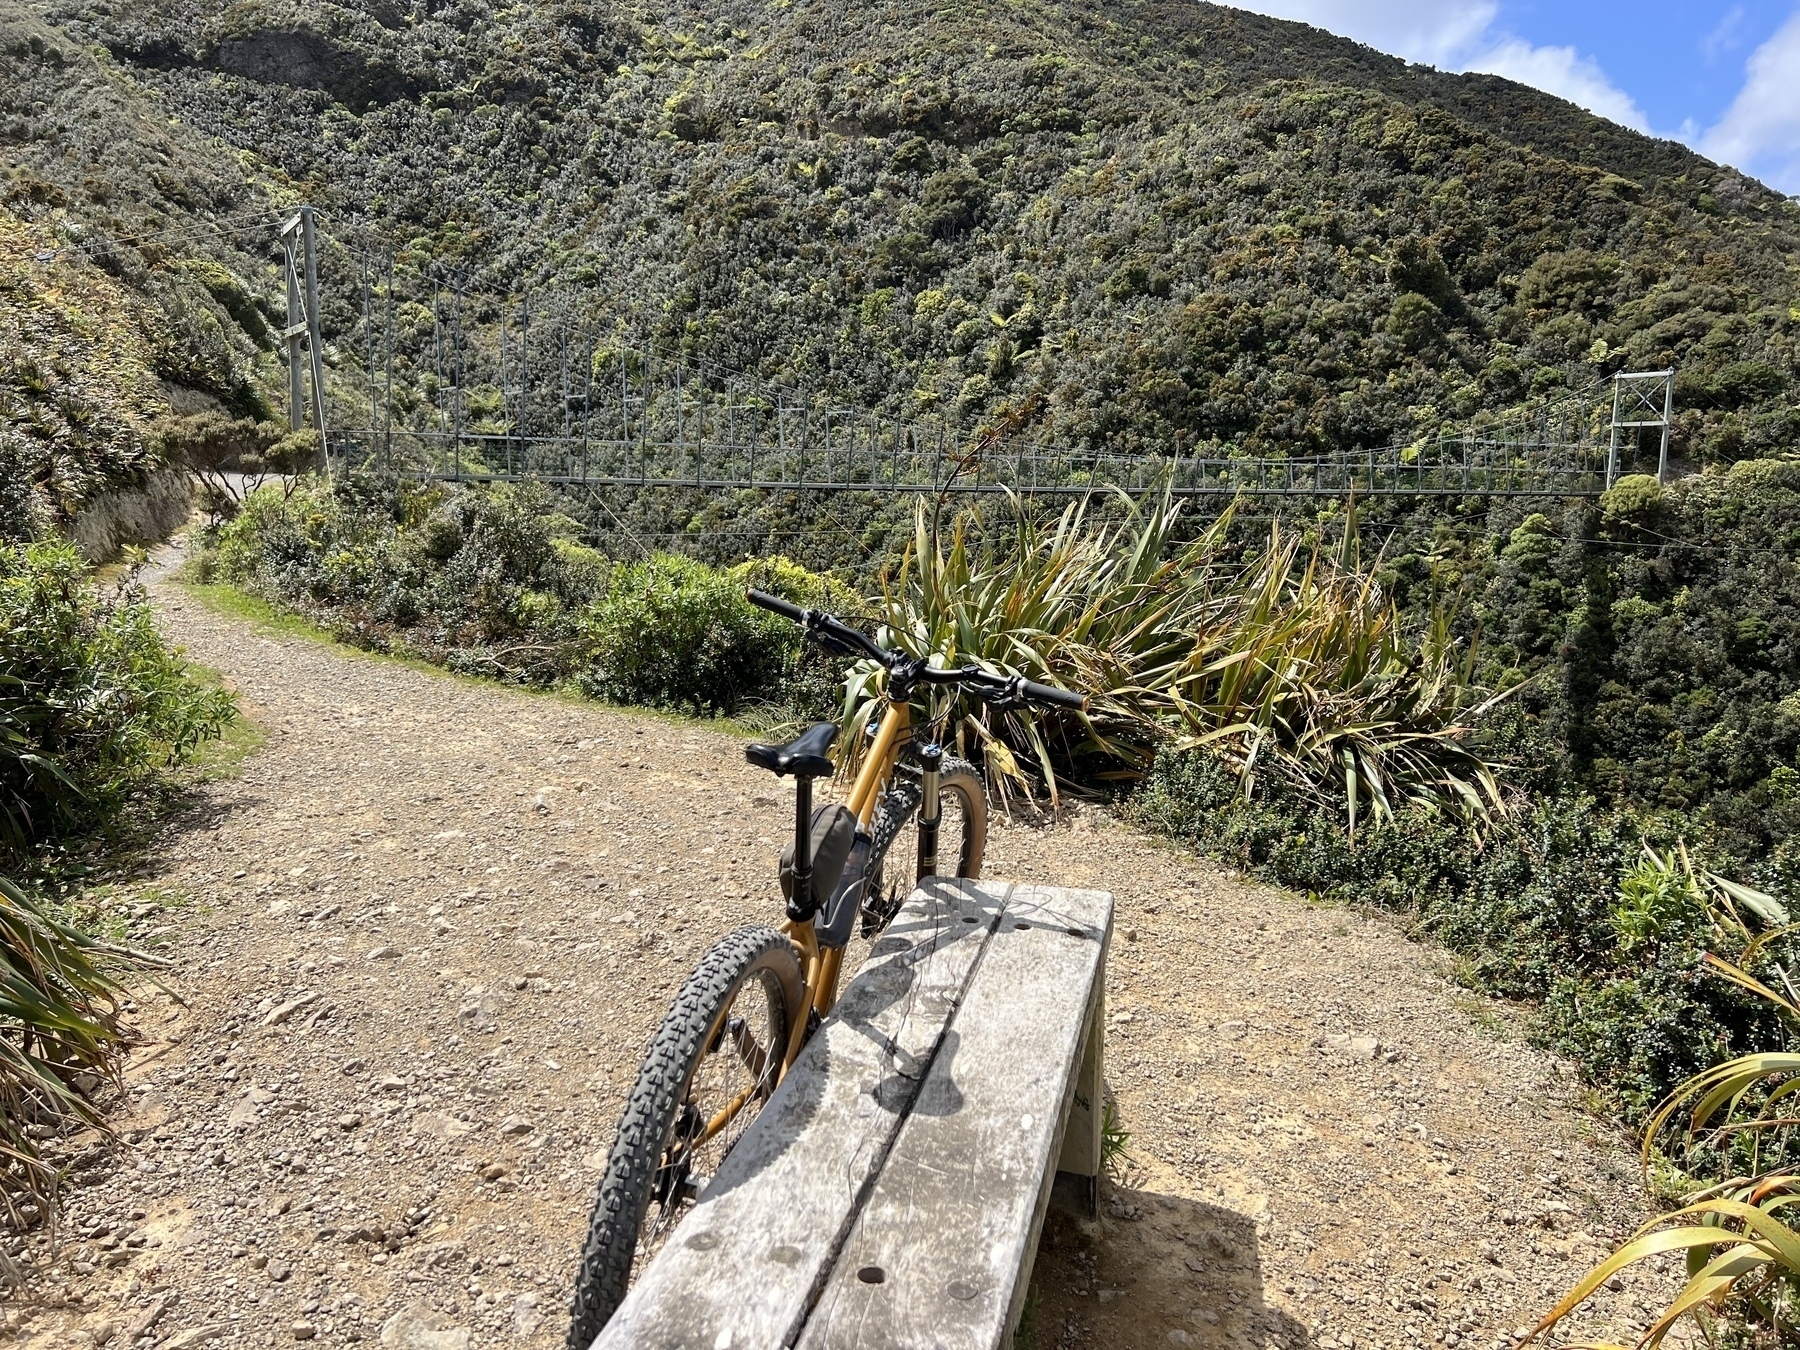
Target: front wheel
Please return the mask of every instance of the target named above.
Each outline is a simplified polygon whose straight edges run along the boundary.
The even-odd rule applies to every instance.
[[[920,855],[919,823],[923,786],[912,779],[898,779],[883,796],[871,825],[872,844],[863,915],[863,936],[872,936],[886,925],[928,871]],[[939,776],[940,817],[935,868],[928,874],[973,879],[980,876],[985,850],[987,822],[985,788],[975,767],[964,760],[944,758]]]
[[[624,1110],[592,1214],[575,1281],[568,1348],[587,1350],[624,1298],[629,1285],[656,1254],[779,1081],[789,1031],[802,1013],[803,979],[797,951],[787,937],[770,927],[745,927],[719,941],[688,978],[654,1037]]]

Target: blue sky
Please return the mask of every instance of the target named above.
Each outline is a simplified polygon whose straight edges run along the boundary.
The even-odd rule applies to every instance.
[[[1305,21],[1401,56],[1447,69],[1489,71],[1547,90],[1636,129],[1680,140],[1789,194],[1800,194],[1800,0],[1637,0],[1252,0],[1236,0],[1238,7]]]

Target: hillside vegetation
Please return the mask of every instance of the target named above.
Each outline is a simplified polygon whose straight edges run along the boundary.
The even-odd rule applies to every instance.
[[[272,192],[318,201],[344,244],[397,251],[399,275],[457,268],[494,292],[571,287],[581,305],[716,362],[826,385],[869,406],[970,422],[1011,409],[1078,442],[1279,452],[1387,443],[1619,367],[1681,366],[1679,453],[1693,460],[1769,455],[1794,439],[1794,274],[1800,207],[1669,142],[1654,142],[1507,81],[1414,68],[1312,29],[1203,4],[1058,5],[1026,9],[723,3],[701,11],[463,2],[429,11],[274,0],[215,9],[169,0],[59,4],[41,9],[79,47],[104,48],[105,96],[46,54],[14,51],[6,136],[32,183],[22,210],[43,221],[105,214],[71,154],[87,124],[108,125],[132,85],[154,93],[204,168],[191,174],[154,140],[126,140],[142,164],[153,219],[180,223],[240,208],[248,191],[220,153],[225,146]],[[362,297],[348,253],[327,253],[334,362],[351,363]],[[267,307],[223,302],[222,345],[246,371]],[[432,333],[428,310],[401,309],[397,377],[406,382]],[[237,385],[216,362],[203,386],[229,402]]]
[[[173,120],[163,104],[113,65],[28,9],[6,0],[0,4],[0,540],[63,526],[99,491],[136,483],[165,460],[157,428],[170,413],[225,408],[240,416],[268,417],[264,389],[281,379],[267,352],[274,346],[265,316],[267,238],[237,239],[217,233],[259,200],[237,155]]]

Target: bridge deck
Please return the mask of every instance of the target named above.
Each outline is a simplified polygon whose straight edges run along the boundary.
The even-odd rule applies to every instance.
[[[455,481],[491,482],[532,479],[561,484],[628,488],[675,487],[706,491],[854,491],[1079,495],[1104,487],[1139,493],[1168,486],[1176,496],[1598,496],[1607,486],[1607,451],[1601,446],[1465,439],[1315,458],[1273,458],[1002,452],[979,456],[921,442],[902,431],[887,444],[856,441],[782,447],[725,441],[638,441],[406,432],[334,434],[333,457],[349,466],[373,465],[409,476]]]

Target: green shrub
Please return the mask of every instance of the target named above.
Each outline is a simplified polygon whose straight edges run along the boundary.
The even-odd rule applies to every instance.
[[[1599,498],[1602,514],[1607,523],[1641,524],[1651,520],[1664,503],[1663,487],[1653,475],[1636,474],[1623,476]]]
[[[461,670],[540,686],[571,677],[579,659],[580,613],[605,592],[609,565],[605,557],[571,540],[577,524],[553,511],[550,494],[537,483],[458,492],[434,485],[348,474],[327,485],[310,483],[287,495],[268,489],[251,495],[236,518],[214,532],[201,569],[312,618],[342,638],[367,647],[419,655]]]
[[[783,558],[759,559],[726,570],[667,555],[622,567],[574,538],[580,529],[537,484],[459,490],[349,474],[328,486],[310,483],[287,495],[266,489],[251,496],[237,517],[214,531],[199,569],[294,609],[360,646],[419,655],[461,671],[540,685],[571,681],[588,694],[620,702],[707,712],[734,711],[754,701],[770,705],[784,720],[834,718],[842,706],[845,662],[801,644],[798,628],[745,602],[744,587],[754,585],[806,605],[855,615],[864,607],[853,590]]]
[[[127,584],[108,596],[97,589],[73,548],[59,542],[0,546],[0,851],[17,853],[100,826],[119,807],[129,790],[156,770],[186,759],[202,742],[217,736],[234,711],[229,694],[197,685],[157,631],[150,605],[140,588]]]
[[[665,554],[613,570],[606,594],[585,618],[585,660],[579,683],[589,694],[616,702],[710,713],[730,713],[752,699],[768,699],[778,687],[801,643],[801,630],[786,620],[748,604],[740,578],[680,556]]]

